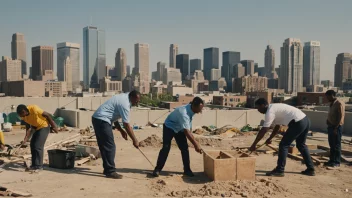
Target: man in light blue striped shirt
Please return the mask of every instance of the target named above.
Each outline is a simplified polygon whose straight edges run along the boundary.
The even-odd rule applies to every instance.
[[[202,153],[202,150],[200,146],[195,140],[193,136],[191,131],[192,121],[194,115],[201,112],[204,105],[204,103],[202,99],[196,96],[191,103],[187,105],[176,108],[166,119],[163,128],[163,146],[159,153],[157,164],[153,173],[153,177],[158,177],[165,164],[170,150],[172,140],[174,137],[178,146],[181,151],[182,159],[184,167],[184,175],[193,177],[194,175],[190,168],[190,163],[188,146],[187,139],[193,144],[195,149],[198,153]]]

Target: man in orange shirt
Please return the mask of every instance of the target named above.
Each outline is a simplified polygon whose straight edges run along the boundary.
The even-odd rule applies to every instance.
[[[29,171],[37,171],[43,169],[43,162],[44,146],[48,135],[50,131],[50,126],[52,127],[52,131],[56,133],[58,132],[57,127],[51,116],[48,112],[43,111],[42,109],[35,105],[30,105],[26,106],[22,104],[17,107],[17,113],[26,124],[26,134],[23,142],[27,142],[31,134],[31,130],[34,129],[35,131],[32,136],[30,143],[31,152],[32,158],[32,163]]]

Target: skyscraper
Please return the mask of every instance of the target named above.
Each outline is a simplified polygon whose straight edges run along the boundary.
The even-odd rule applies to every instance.
[[[11,55],[13,60],[21,60],[21,68],[22,74],[20,75],[25,75],[27,74],[27,70],[26,53],[26,42],[24,38],[24,34],[20,33],[16,33],[12,35],[11,50]]]
[[[54,72],[53,63],[53,47],[49,46],[38,46],[36,47],[32,47],[32,76],[34,80],[39,80],[45,75],[45,71],[51,70],[50,71]]]
[[[320,85],[320,42],[318,41],[309,41],[311,42],[306,42],[303,49],[303,86],[305,87],[311,85]]]
[[[178,70],[179,68],[182,75],[182,80],[186,80],[186,79],[189,74],[189,55],[187,54],[178,54],[176,57],[176,67]]]
[[[339,87],[341,88],[343,84],[347,79],[352,78],[351,70],[352,70],[351,60],[352,58],[350,53],[341,53],[337,55],[336,60],[335,68],[334,83],[335,87]]]
[[[240,52],[231,51],[227,51],[222,53],[222,61],[221,76],[225,78],[227,85],[227,91],[230,92],[232,91],[232,80],[234,73],[233,69],[236,64],[240,63]]]
[[[255,72],[255,65],[253,60],[243,60],[240,62],[245,69],[245,75],[253,75]]]
[[[211,69],[211,77],[210,81],[216,81],[220,79],[221,77],[221,70],[219,69],[213,69],[215,68]]]
[[[172,68],[166,68],[165,71],[165,73],[163,77],[163,82],[164,84],[168,84],[170,82],[180,82],[182,81],[181,77],[182,79],[182,73],[181,75],[180,69]]]
[[[2,60],[1,62],[0,60],[0,81],[4,82],[9,81],[17,81],[22,79],[22,71],[21,73],[22,65],[22,61],[20,60],[14,60],[9,57],[4,57],[3,55]]]
[[[120,81],[122,81],[127,75],[127,59],[126,54],[123,48],[118,48],[115,58],[115,69],[116,73],[115,76],[117,76],[117,80]]]
[[[274,78],[275,70],[275,52],[271,45],[267,45],[267,47],[265,51],[264,65],[265,69],[265,76],[269,78]]]
[[[193,75],[194,74],[196,70],[202,70],[201,67],[201,59],[191,59],[190,62],[190,75]]]
[[[64,42],[62,43],[58,43],[57,46],[57,72],[58,80],[61,81],[66,81],[67,83],[67,91],[76,91],[76,89],[80,88],[80,45],[75,43]]]
[[[126,66],[127,76],[130,76],[131,74],[131,69],[130,65],[128,65]]]
[[[157,79],[155,80],[159,81],[163,81],[164,72],[166,67],[166,63],[162,62],[158,62],[157,65]]]
[[[172,68],[175,68],[176,66],[176,55],[178,55],[178,45],[174,44],[170,44],[169,62],[169,66]]]
[[[284,42],[281,48],[281,54],[280,75],[279,83],[280,89],[284,89],[286,93],[296,93],[302,91],[303,87],[303,48],[300,39],[292,38],[287,38]]]
[[[219,48],[211,47],[212,48],[207,48],[203,50],[203,54],[204,74],[206,80],[210,80],[211,76],[211,69],[216,68],[214,69],[219,69]]]
[[[150,88],[149,81],[149,45],[147,44],[140,43],[136,43],[135,46],[135,70],[138,75],[139,81],[140,81],[138,87],[136,87],[138,91],[142,92],[141,93],[145,94],[149,93]]]
[[[99,84],[99,80],[105,77],[106,56],[105,41],[105,30],[100,30],[96,27],[90,26],[86,26],[88,27],[83,28],[83,80],[85,89],[92,88],[100,88]]]

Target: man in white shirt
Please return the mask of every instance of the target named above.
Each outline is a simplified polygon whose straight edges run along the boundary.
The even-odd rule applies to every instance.
[[[287,125],[288,128],[281,141],[279,145],[279,150],[277,166],[274,170],[265,174],[268,176],[284,176],[284,169],[286,164],[286,160],[288,153],[288,149],[292,142],[296,139],[296,146],[301,153],[307,167],[308,168],[300,173],[310,176],[315,176],[314,166],[308,149],[305,143],[310,126],[310,121],[306,115],[300,110],[296,108],[282,103],[274,104],[269,105],[267,101],[263,98],[259,98],[255,103],[256,107],[260,113],[265,114],[265,121],[262,128],[259,132],[255,140],[250,148],[250,151],[255,151],[258,143],[264,136],[272,124],[276,125],[270,137],[266,140],[265,144],[271,144],[272,139],[279,131],[281,125]]]

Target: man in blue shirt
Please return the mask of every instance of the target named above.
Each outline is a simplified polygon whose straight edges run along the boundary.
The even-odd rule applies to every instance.
[[[127,141],[127,133],[132,140],[135,147],[138,148],[139,143],[135,136],[133,131],[129,123],[129,117],[131,105],[133,106],[137,106],[139,102],[140,98],[140,93],[136,91],[133,91],[129,93],[119,94],[114,96],[99,107],[93,115],[92,118],[92,123],[94,128],[97,141],[102,158],[103,161],[104,173],[107,177],[117,179],[122,179],[122,175],[121,175],[116,172],[114,159],[115,159],[116,146],[115,145],[114,138],[112,130],[112,123],[119,130],[123,138]],[[121,117],[125,130],[121,127],[118,121]]]
[[[204,103],[202,99],[196,96],[191,103],[187,105],[176,108],[173,112],[169,114],[169,115],[165,121],[163,128],[163,146],[159,153],[157,164],[153,172],[153,177],[158,177],[166,162],[171,146],[171,142],[174,137],[178,146],[181,151],[182,159],[184,167],[184,175],[192,177],[194,175],[190,168],[189,149],[188,151],[187,137],[192,144],[193,144],[195,149],[198,153],[202,153],[202,150],[200,146],[195,140],[193,136],[191,131],[192,121],[194,114],[201,112],[204,105]]]

